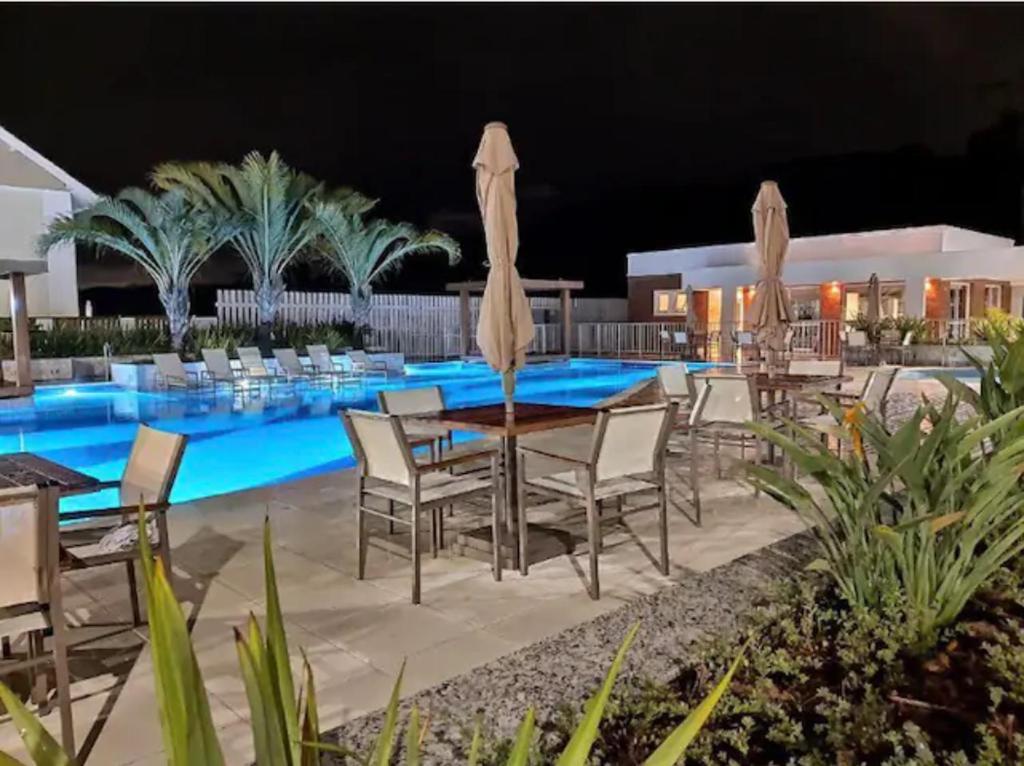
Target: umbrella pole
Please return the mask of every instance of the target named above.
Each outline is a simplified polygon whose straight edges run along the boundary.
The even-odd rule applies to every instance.
[[[504,395],[505,409],[507,414],[511,414],[514,410],[514,403],[513,403],[515,388],[515,374],[514,370],[510,369],[502,373],[502,380]]]

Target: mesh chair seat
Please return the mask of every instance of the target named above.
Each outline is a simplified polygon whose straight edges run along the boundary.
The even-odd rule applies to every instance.
[[[38,604],[25,605],[25,611],[15,608],[0,608],[0,636],[17,636],[36,631],[50,630],[51,626],[51,621],[47,612]]]
[[[608,498],[658,489],[659,484],[638,478],[625,476],[594,484],[594,496],[596,500],[602,500]],[[535,478],[529,480],[530,486],[549,490],[561,494],[581,499],[585,498],[585,492],[578,482],[578,474],[574,471],[565,471]]]
[[[455,500],[461,496],[488,490],[493,486],[489,478],[463,474],[455,475],[441,472],[424,474],[421,478],[420,502],[424,506]],[[375,485],[368,485],[363,489],[366,494],[406,504],[410,503],[410,489],[401,485],[385,483]]]

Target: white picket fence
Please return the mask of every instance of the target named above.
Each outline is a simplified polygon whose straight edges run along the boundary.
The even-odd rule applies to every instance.
[[[370,329],[366,342],[371,346],[405,354],[409,359],[437,359],[454,358],[460,356],[460,309],[458,295],[377,294],[373,296],[368,321]],[[306,325],[352,320],[351,299],[347,293],[323,293],[285,292],[279,307],[278,318],[283,322]],[[563,354],[559,297],[534,296],[529,299],[538,325],[531,352],[541,354]],[[216,307],[218,322],[229,324],[253,324],[258,320],[253,291],[237,290],[218,290]],[[616,322],[625,320],[627,310],[625,298],[573,298],[573,322]],[[470,327],[475,331],[481,297],[470,296]],[[479,353],[472,338],[470,354]]]

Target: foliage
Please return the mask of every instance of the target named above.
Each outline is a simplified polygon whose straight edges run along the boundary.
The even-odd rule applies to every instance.
[[[170,350],[170,340],[165,330],[160,328],[141,326],[126,329],[115,326],[97,326],[82,328],[76,326],[59,324],[48,330],[33,330],[30,334],[30,352],[33,357],[41,359],[103,356],[105,346],[109,346],[112,356],[143,354]],[[13,359],[13,349],[10,336],[0,336],[0,356]]]
[[[188,291],[190,283],[207,258],[236,231],[236,219],[230,216],[213,214],[195,206],[179,188],[156,195],[139,188],[127,188],[114,197],[103,197],[89,207],[71,216],[60,217],[53,221],[38,241],[38,250],[44,254],[57,245],[71,241],[92,244],[102,250],[111,250],[128,258],[143,268],[156,284],[160,300],[167,314],[172,347],[180,350],[189,327],[190,305]]]
[[[225,163],[163,163],[153,171],[153,181],[160,188],[182,190],[195,205],[222,220],[237,221],[237,227],[231,241],[248,268],[252,277],[262,338],[269,339],[270,327],[275,320],[278,305],[285,288],[284,271],[294,259],[310,249],[319,232],[319,225],[311,208],[324,194],[323,186],[311,177],[288,166],[276,151],[266,157],[258,152],[250,152],[238,166]],[[357,211],[367,211],[375,202],[350,189],[339,189],[328,195],[331,201]]]
[[[869,342],[873,344],[880,343],[883,333],[896,333],[902,339],[908,332],[912,333],[911,344],[928,343],[933,343],[937,341],[933,324],[922,318],[905,316],[897,317],[885,317],[877,321],[871,321],[863,314],[858,314],[856,318],[849,322],[852,329],[865,332]]]
[[[948,395],[941,409],[927,402],[899,429],[890,434],[881,422],[857,409],[845,413],[830,404],[836,420],[835,430],[849,448],[845,457],[839,457],[822,442],[820,433],[789,422],[793,436],[763,424],[750,424],[759,435],[781,448],[803,478],[798,481],[765,466],[749,466],[752,483],[804,515],[824,554],[813,567],[830,574],[850,607],[876,611],[895,595],[905,607],[907,624],[913,631],[912,649],[926,651],[937,642],[939,630],[955,620],[970,597],[1008,561],[1024,550],[1024,496],[1019,481],[1024,461],[1024,436],[1003,438],[993,445],[992,437],[1005,436],[1009,427],[1021,419],[1023,407],[986,422],[976,416],[959,423],[956,418],[957,397]],[[807,477],[822,489],[827,503],[822,503],[817,492],[808,488]]]
[[[1024,332],[1024,319],[1014,316],[999,308],[988,308],[983,319],[973,325],[972,330],[975,337],[987,343],[999,342],[1004,343],[1014,343]]]
[[[759,636],[733,681],[735,693],[726,697],[686,756],[686,764],[789,764],[799,766],[870,764],[876,766],[993,766],[1023,762],[1024,739],[1017,724],[1024,709],[1009,693],[1023,682],[1011,672],[1024,658],[1024,592],[1020,577],[1002,571],[998,585],[990,585],[970,603],[962,621],[948,631],[947,640],[932,653],[921,658],[903,651],[913,632],[903,618],[903,605],[888,600],[879,611],[851,610],[829,579],[803,576],[777,587],[748,619],[743,632]],[[623,766],[642,763],[646,753],[700,703],[712,678],[733,660],[740,637],[707,640],[690,647],[674,678],[667,684],[638,679],[621,688],[611,699],[590,763]],[[554,731],[539,760],[547,764],[569,736],[576,723],[571,715],[553,722]],[[993,659],[989,646],[1006,646],[1006,659]]]
[[[315,217],[320,227],[318,250],[332,267],[344,276],[349,285],[354,317],[357,324],[365,324],[374,287],[387,273],[399,269],[406,257],[435,253],[447,255],[449,264],[458,263],[462,253],[457,242],[444,233],[434,230],[420,232],[409,223],[394,223],[380,218],[369,220],[365,219],[363,210],[354,209],[346,202],[327,201],[315,205]]]
[[[991,350],[991,359],[986,361],[964,350],[965,355],[980,375],[978,391],[950,375],[942,374],[938,377],[952,395],[960,397],[971,405],[979,415],[990,420],[998,418],[1024,405],[1024,336],[1018,334],[1011,328],[994,322],[986,328],[986,339]],[[1020,427],[1013,432],[1020,432]]]

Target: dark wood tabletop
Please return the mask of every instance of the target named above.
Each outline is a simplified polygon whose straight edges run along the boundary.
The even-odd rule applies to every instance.
[[[21,452],[0,455],[0,488],[7,488],[37,486],[43,488],[56,488],[64,492],[78,492],[99,485],[100,481],[94,477],[74,470],[50,460],[29,452]]]
[[[698,375],[712,377],[719,375],[733,375],[742,374],[753,379],[757,388],[762,391],[799,391],[810,388],[835,386],[854,380],[850,375],[816,375],[777,373],[773,376],[763,371],[746,371],[739,368],[711,368],[706,372],[699,372]]]
[[[469,431],[493,436],[508,437],[541,431],[595,423],[598,411],[592,408],[557,405],[516,403],[511,418],[507,417],[504,403],[444,410],[439,412],[407,415],[406,418],[435,423],[454,430]]]

